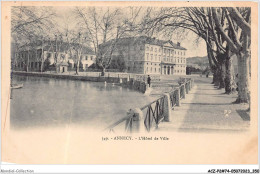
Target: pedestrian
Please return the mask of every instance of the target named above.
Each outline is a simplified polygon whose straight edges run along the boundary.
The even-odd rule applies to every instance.
[[[150,88],[151,80],[151,79],[149,75],[148,74],[147,82]]]

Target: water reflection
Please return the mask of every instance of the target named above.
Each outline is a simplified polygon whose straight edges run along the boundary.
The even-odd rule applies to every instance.
[[[106,86],[104,83],[79,81],[45,78],[33,77],[13,76],[13,83],[24,83],[24,88],[13,90],[11,105],[11,128],[24,128],[48,126],[63,126],[71,123],[81,125],[87,127],[94,127],[101,129],[125,116],[127,109],[143,106],[153,99],[142,94],[116,85],[107,83]]]

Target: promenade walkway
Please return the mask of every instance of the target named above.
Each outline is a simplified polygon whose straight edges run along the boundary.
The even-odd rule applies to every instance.
[[[248,108],[248,104],[232,104],[232,102],[236,100],[237,94],[228,95],[224,94],[224,89],[217,89],[211,84],[212,78],[198,77],[195,80],[195,85],[186,97],[185,99],[181,100],[181,107],[175,107],[172,113],[170,118],[170,122],[163,122],[159,125],[159,129],[156,131],[190,131],[194,132],[199,131],[244,131],[249,128],[250,121],[249,112],[245,112]]]

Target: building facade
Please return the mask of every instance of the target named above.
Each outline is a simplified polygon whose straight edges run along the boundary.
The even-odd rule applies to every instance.
[[[171,41],[165,41],[143,36],[139,37],[122,38],[117,42],[116,47],[113,53],[113,56],[117,56],[122,53],[126,64],[126,71],[130,73],[147,74],[152,74],[175,75],[186,75],[186,48],[181,47],[180,43],[175,44]]]
[[[76,58],[77,51],[73,45],[73,44],[63,43],[59,45],[54,43],[46,42],[43,45],[38,43],[31,45],[24,45],[18,49],[13,49],[11,53],[13,68],[17,70],[23,70],[36,71],[40,71],[42,62],[48,61],[49,65],[55,65],[57,72],[65,72],[69,68],[71,69],[76,67],[77,57]],[[90,66],[96,62],[96,58],[95,54],[91,48],[87,47],[82,47],[80,60],[80,64],[83,70],[86,70]],[[43,61],[42,58],[42,53],[43,55]],[[56,45],[58,46],[56,50]]]

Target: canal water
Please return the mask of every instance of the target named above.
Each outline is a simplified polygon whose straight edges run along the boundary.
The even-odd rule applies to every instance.
[[[57,127],[71,124],[91,128],[102,130],[107,126],[113,123],[121,118],[126,116],[126,111],[132,108],[141,107],[147,104],[154,99],[141,93],[119,86],[111,84],[106,84],[99,82],[93,82],[68,80],[38,77],[14,76],[12,78],[12,83],[23,83],[23,88],[12,90],[12,95],[10,111],[10,125],[12,129],[23,129],[35,127],[36,128],[43,127]]]

